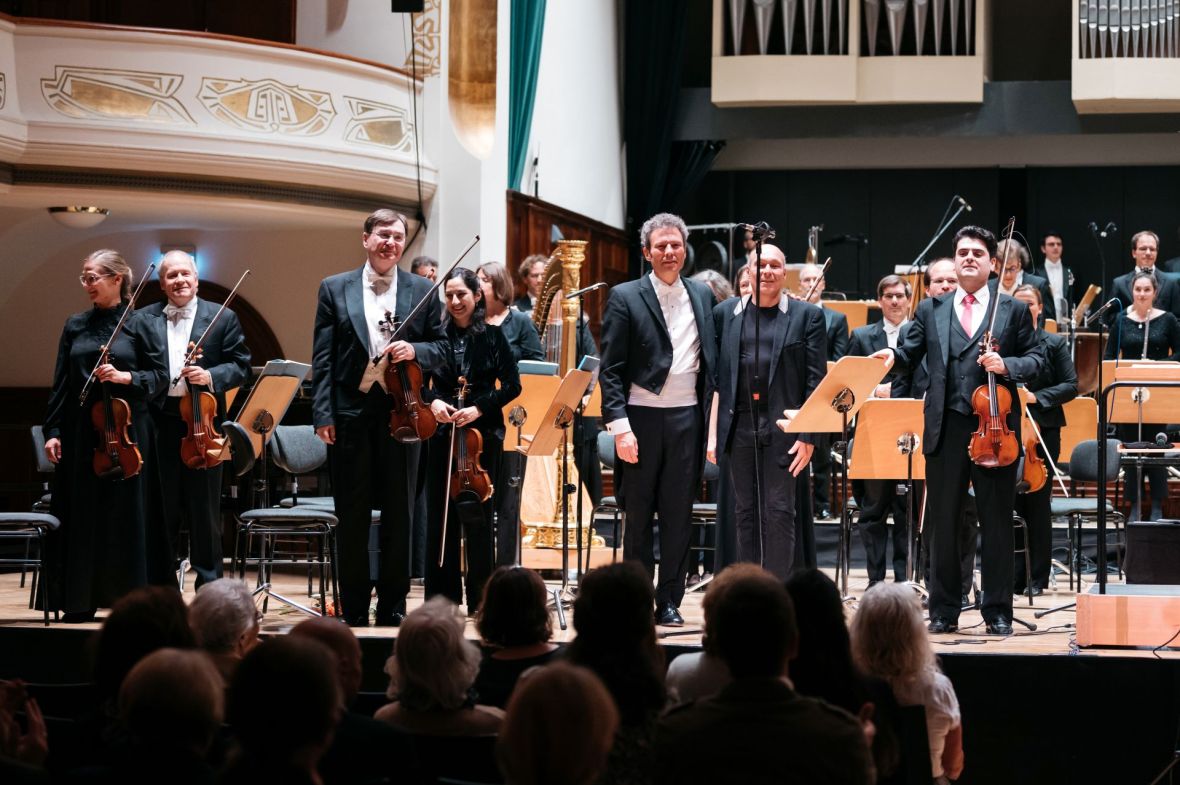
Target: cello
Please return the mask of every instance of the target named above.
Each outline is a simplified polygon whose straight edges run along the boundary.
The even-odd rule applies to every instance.
[[[141,472],[143,460],[137,444],[131,437],[130,430],[132,423],[130,407],[125,399],[112,396],[108,384],[102,383],[103,400],[94,404],[91,410],[91,424],[95,431],[98,443],[95,448],[91,466],[98,478],[113,480],[130,479]],[[95,365],[85,382],[79,396],[79,406],[85,406],[91,387],[97,378],[99,368],[108,362],[110,347],[122,332],[140,294],[156,264],[150,264],[128,302],[114,329],[101,349]]]
[[[1007,418],[1011,413],[1013,401],[1010,391],[997,383],[995,373],[988,370],[986,383],[977,387],[972,393],[971,400],[972,409],[978,417],[978,428],[972,435],[968,448],[969,457],[976,465],[986,468],[996,468],[1010,465],[1018,459],[1021,445],[1008,425]],[[999,349],[994,333],[1000,295],[997,287],[997,293],[990,298],[990,308],[989,325],[980,342],[980,356]],[[1005,263],[1010,250],[1015,221],[1012,216],[1005,230]]]
[[[216,428],[214,418],[217,412],[217,399],[211,392],[197,389],[195,385],[188,384],[188,393],[180,399],[179,406],[181,416],[188,430],[180,443],[181,460],[190,469],[202,469],[213,468],[230,456],[225,448],[226,438]],[[196,342],[190,342],[184,362],[184,367],[195,365],[202,357],[204,342],[251,271],[247,269],[242,275],[202,334]],[[174,386],[179,383],[181,377],[177,376],[170,382]]]

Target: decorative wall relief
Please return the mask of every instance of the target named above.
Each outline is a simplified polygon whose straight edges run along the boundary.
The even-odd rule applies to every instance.
[[[404,68],[416,70],[418,76],[424,78],[436,75],[441,71],[441,38],[440,34],[441,18],[441,0],[425,0],[424,9],[422,13],[412,15],[413,23],[413,48],[406,58]]]
[[[405,108],[382,103],[367,99],[345,96],[349,111],[351,115],[344,132],[344,141],[351,143],[380,146],[399,152],[411,153],[414,147],[413,124],[408,112]]]
[[[204,77],[198,97],[204,107],[218,120],[228,125],[244,130],[302,136],[322,135],[336,115],[329,93],[284,84],[272,79],[251,80]]]
[[[56,66],[54,78],[41,79],[42,95],[50,107],[61,114],[78,119],[112,119],[145,121],[162,123],[195,125],[194,120],[175,95],[183,80],[181,75],[156,73],[116,69]]]

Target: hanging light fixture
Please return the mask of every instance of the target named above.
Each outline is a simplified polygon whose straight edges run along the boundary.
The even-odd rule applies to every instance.
[[[74,229],[87,229],[92,228],[103,222],[108,216],[110,212],[108,209],[91,206],[61,206],[46,208],[53,219],[64,226]]]

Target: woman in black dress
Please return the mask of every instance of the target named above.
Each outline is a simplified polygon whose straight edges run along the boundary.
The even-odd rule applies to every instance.
[[[499,326],[486,324],[484,298],[476,272],[461,267],[449,272],[444,284],[446,347],[443,364],[431,371],[425,397],[440,424],[474,428],[483,437],[480,464],[493,481],[498,475],[505,429],[501,408],[521,394],[521,386],[515,358]],[[439,556],[442,545],[442,523],[452,466],[448,466],[452,427],[439,427],[430,449],[426,590],[427,598],[440,593],[458,604],[462,602],[459,537],[461,529],[466,541],[467,580],[466,589],[468,614],[473,614],[479,605],[484,584],[492,570],[492,517],[496,495],[478,504],[457,497],[449,503],[445,547],[441,566]],[[456,406],[460,377],[465,377],[469,387],[462,408]]]
[[[1105,359],[1140,360],[1176,360],[1180,350],[1180,322],[1173,313],[1153,307],[1160,285],[1153,272],[1136,272],[1131,281],[1132,303],[1121,315],[1112,328],[1105,352]],[[1167,495],[1167,472],[1162,466],[1143,469],[1142,473],[1151,481],[1151,512],[1147,520],[1157,520],[1162,517],[1162,504]],[[1130,520],[1140,520],[1141,481],[1136,470],[1127,470],[1126,496],[1131,506]],[[1139,425],[1123,425],[1118,428],[1119,438],[1125,442],[1139,440]],[[1164,425],[1144,423],[1143,428],[1143,440],[1153,441],[1156,433],[1164,430]]]
[[[47,557],[52,565],[52,583],[41,596],[51,609],[64,611],[64,622],[84,622],[92,620],[98,607],[109,607],[130,589],[146,584],[144,478],[154,476],[150,469],[155,442],[147,403],[167,386],[167,363],[164,350],[137,313],[131,314],[110,349],[108,362],[100,366],[84,406],[79,404],[79,396],[90,373],[128,303],[132,288],[133,272],[117,251],[100,249],[86,258],[80,279],[94,307],[68,318],[61,336],[52,389],[45,422],[46,454],[56,466],[51,509],[63,526],[50,540]],[[91,421],[92,407],[102,405],[104,389],[113,397],[126,400],[131,414],[130,436],[137,444],[145,466],[137,475],[124,479],[99,479],[93,467],[93,454],[99,440]]]

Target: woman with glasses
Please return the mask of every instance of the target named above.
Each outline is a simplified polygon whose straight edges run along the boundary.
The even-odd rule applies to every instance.
[[[56,465],[51,508],[63,525],[48,542],[46,557],[52,564],[51,583],[40,590],[40,600],[56,611],[64,611],[63,621],[74,623],[93,621],[97,607],[110,607],[121,595],[146,582],[144,492],[152,471],[154,436],[147,404],[167,386],[167,361],[162,347],[138,314],[130,314],[118,338],[108,348],[107,362],[99,366],[86,401],[80,406],[81,392],[130,299],[134,274],[117,250],[99,250],[87,256],[79,279],[93,307],[69,317],[61,334],[50,400],[44,425],[46,457]],[[102,479],[96,473],[92,459],[100,440],[92,423],[93,407],[103,407],[104,393],[127,402],[130,413],[129,438],[137,444],[144,465],[136,475],[119,479]]]

